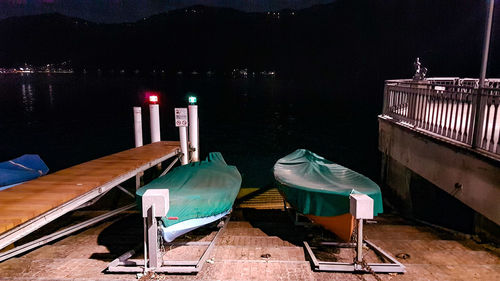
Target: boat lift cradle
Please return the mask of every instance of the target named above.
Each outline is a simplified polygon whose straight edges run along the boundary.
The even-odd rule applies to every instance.
[[[364,194],[351,194],[350,199],[350,212],[358,222],[357,237],[356,243],[321,242],[320,244],[324,246],[331,246],[339,248],[356,248],[356,257],[354,263],[334,262],[322,261],[317,258],[314,253],[311,246],[305,241],[303,241],[304,246],[311,260],[314,270],[319,271],[348,272],[363,272],[384,273],[405,273],[405,266],[398,261],[393,257],[371,242],[367,240],[363,240],[363,219],[373,219],[373,199]],[[365,263],[363,259],[363,247],[365,246],[371,248],[377,255],[389,261],[388,263]]]
[[[159,229],[158,224],[161,223],[158,218],[166,216],[169,209],[169,194],[168,189],[151,189],[146,191],[142,198],[142,213],[144,225],[144,259],[131,259],[136,253],[136,249],[130,250],[111,262],[108,266],[108,272],[117,273],[144,273],[148,272],[169,273],[181,273],[185,274],[192,273],[197,273],[202,270],[204,264],[211,252],[216,242],[225,228],[230,218],[229,214],[220,219],[220,223],[217,225],[218,229],[217,233],[211,241],[193,242],[173,242],[165,244],[165,246],[208,246],[198,260],[180,261],[167,261],[163,259],[163,255],[160,243],[164,243],[162,239],[159,243],[158,241]]]
[[[25,222],[13,227],[7,225],[2,227],[8,229],[0,234],[0,250],[67,213],[93,204],[108,192],[115,187],[135,198],[133,194],[124,189],[120,184],[131,178],[136,177],[136,188],[140,184],[139,177],[144,171],[165,161],[175,157],[164,172],[165,173],[175,164],[181,155],[179,142],[161,141],[110,155],[63,170],[17,186],[10,189],[1,191],[0,200],[10,196],[18,199],[0,203],[0,215],[12,214],[12,210],[23,208],[29,209],[31,204],[42,197],[50,199],[52,205],[43,206],[49,210],[28,217],[20,211],[14,211],[24,215],[23,217],[12,217],[12,220],[20,220]],[[0,262],[70,234],[135,207],[136,203],[133,203],[88,220],[77,224],[14,248],[0,253]],[[53,202],[65,201],[57,204]],[[30,196],[29,200],[24,198]],[[56,198],[62,196],[65,198]]]

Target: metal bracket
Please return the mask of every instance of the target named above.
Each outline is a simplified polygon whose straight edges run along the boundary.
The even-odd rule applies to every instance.
[[[138,259],[129,259],[136,254],[136,249],[127,252],[111,262],[108,266],[108,272],[123,273],[138,273],[148,271],[167,273],[196,273],[202,270],[203,265],[210,254],[216,242],[225,229],[226,226],[230,219],[230,215],[228,215],[222,219],[224,219],[224,223],[222,225],[218,225],[219,229],[213,239],[209,242],[184,242],[177,243],[175,242],[169,243],[166,245],[202,246],[206,245],[208,246],[200,258],[196,261],[167,261],[161,260],[161,266],[154,268],[147,268],[147,261]],[[158,247],[156,247],[154,255],[158,253]],[[158,246],[155,241],[151,243]],[[152,241],[148,241],[148,245]],[[146,252],[144,256],[148,256]]]
[[[369,272],[362,264],[358,263],[329,262],[318,260],[308,243],[303,241],[306,250],[311,259],[315,271],[351,272]],[[364,240],[366,246],[370,248],[379,255],[391,262],[389,263],[367,263],[368,267],[375,273],[405,273],[405,266],[390,255],[374,244],[367,240]],[[346,243],[324,242],[323,245],[354,248],[357,245],[353,243]]]
[[[80,230],[84,228],[121,213],[136,206],[135,202],[134,204],[130,204],[112,211],[69,227],[65,229],[55,232],[33,241],[27,243],[4,252],[0,253],[0,262],[30,250],[34,248],[38,247],[65,236]]]

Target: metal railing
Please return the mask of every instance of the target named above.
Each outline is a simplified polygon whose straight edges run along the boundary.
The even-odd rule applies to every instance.
[[[484,88],[478,88],[478,79],[450,77],[452,78],[430,78],[422,81],[404,80],[389,80],[385,82],[383,115],[390,117],[393,121],[402,123],[417,130],[425,132],[435,137],[453,141],[487,153],[492,153],[495,158],[500,155],[499,137],[500,133],[500,79],[486,79]]]

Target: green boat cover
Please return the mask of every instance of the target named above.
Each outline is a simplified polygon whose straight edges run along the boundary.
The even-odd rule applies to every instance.
[[[169,200],[170,206],[166,217],[161,218],[162,223],[166,227],[188,220],[214,216],[229,211],[232,207],[240,188],[242,179],[236,167],[227,165],[221,154],[217,152],[209,153],[209,155],[206,160],[177,167],[165,175],[154,180],[136,191],[139,209],[141,209],[142,195],[149,189],[169,189]],[[176,217],[179,219],[173,220],[168,220],[168,217]]]
[[[274,167],[274,175],[277,182],[279,190],[283,193],[289,203],[295,207],[299,213],[308,215],[325,216],[335,216],[349,213],[350,203],[349,197],[351,193],[361,193],[370,196],[374,201],[374,217],[383,211],[381,191],[378,185],[368,178],[354,171],[330,161],[310,151],[303,149],[299,149],[294,152],[278,160]]]

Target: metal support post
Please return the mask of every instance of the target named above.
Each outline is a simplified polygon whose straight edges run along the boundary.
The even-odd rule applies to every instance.
[[[135,143],[135,147],[138,147],[143,146],[142,122],[142,118],[141,107],[133,107],[134,119],[134,129]],[[143,175],[142,171],[141,173],[136,174],[136,189],[138,189],[141,185],[141,178]]]
[[[175,108],[174,113],[175,111],[175,124],[179,129],[179,133],[181,150],[182,154],[181,159],[181,165],[185,165],[189,163],[189,159],[187,129],[186,127],[189,125],[188,118],[188,109],[186,108]]]
[[[150,121],[151,139],[151,143],[157,142],[160,141],[160,126],[159,109],[159,105],[157,104],[151,104],[149,105],[150,113]]]
[[[482,129],[484,121],[484,115],[483,108],[484,110],[483,100],[485,81],[488,62],[489,49],[491,33],[492,25],[493,22],[494,0],[489,0],[487,21],[486,22],[485,33],[482,56],[482,61],[480,74],[479,87],[477,92],[476,101],[476,105],[474,115],[474,121],[472,145],[473,148],[481,147],[482,137]]]
[[[181,148],[182,155],[181,162],[182,165],[185,165],[189,163],[188,141],[187,138],[187,128],[183,126],[184,127],[179,127],[180,144]]]
[[[196,105],[190,105],[188,106],[189,114],[189,140],[191,145],[194,149],[194,150],[191,155],[191,162],[195,162],[199,161],[199,127],[198,110],[198,106]]]
[[[143,142],[142,125],[142,120],[141,107],[133,107],[134,119],[134,129],[135,135],[134,133],[135,139],[135,147],[138,147],[143,146]]]
[[[147,231],[148,235],[147,244],[148,244],[147,251],[149,263],[149,267],[153,270],[161,266],[161,262],[159,262],[158,255],[158,234],[157,221],[155,215],[155,205],[152,205],[148,211],[148,215],[147,220],[148,224]],[[145,253],[146,256],[146,250]]]
[[[363,219],[359,219],[358,222],[358,226],[357,249],[357,262],[361,263],[363,259],[362,248],[363,250]]]

